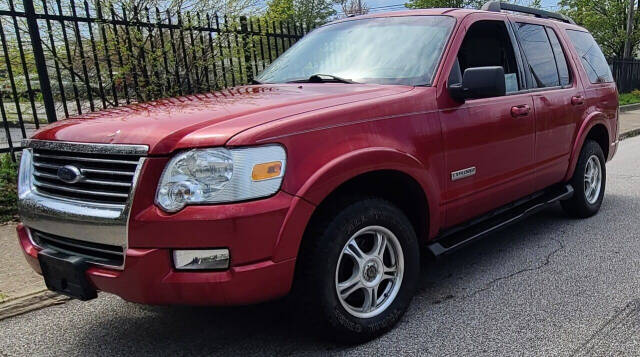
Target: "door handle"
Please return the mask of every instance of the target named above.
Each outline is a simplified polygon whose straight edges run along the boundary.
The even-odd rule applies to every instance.
[[[584,102],[584,97],[580,95],[576,95],[571,98],[571,104],[574,105],[582,105]]]
[[[522,105],[514,106],[511,109],[511,113],[512,117],[521,117],[529,115],[531,109],[530,106],[525,104],[526,105]]]

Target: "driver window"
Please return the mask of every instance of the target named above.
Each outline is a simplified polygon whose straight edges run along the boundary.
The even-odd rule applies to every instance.
[[[449,85],[462,83],[462,76],[466,68],[490,66],[500,66],[504,67],[506,90],[507,93],[518,92],[519,88],[518,68],[513,46],[510,39],[505,23],[502,21],[495,21],[488,20],[475,22],[467,32],[449,76],[448,81]]]

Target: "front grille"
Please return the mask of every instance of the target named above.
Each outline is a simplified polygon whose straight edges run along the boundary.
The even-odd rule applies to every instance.
[[[85,153],[34,148],[33,153],[33,183],[38,192],[51,195],[75,200],[92,202],[124,205],[127,201],[133,185],[134,176],[141,157],[136,155]],[[58,170],[65,165],[73,165],[80,170],[82,177],[77,183],[68,183],[58,178]]]
[[[62,253],[85,258],[88,262],[102,265],[118,267],[122,266],[124,262],[124,251],[122,247],[104,244],[82,241],[58,236],[38,231],[31,229],[31,235],[36,245],[44,249],[52,249]]]

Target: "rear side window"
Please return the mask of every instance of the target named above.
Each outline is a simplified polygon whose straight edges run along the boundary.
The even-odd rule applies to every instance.
[[[547,27],[546,29],[553,51],[556,61],[560,83],[560,85],[565,86],[569,84],[570,78],[568,67],[566,59],[565,54],[559,41],[553,29]]]
[[[582,64],[588,76],[591,83],[598,83],[613,82],[613,78],[610,69],[602,52],[590,33],[574,30],[567,30],[567,33],[579,56]]]
[[[540,25],[529,24],[525,23],[518,23],[518,36],[522,47],[528,62],[530,71],[532,75],[535,87],[539,88],[559,86],[560,82],[556,65],[556,60],[544,27]]]

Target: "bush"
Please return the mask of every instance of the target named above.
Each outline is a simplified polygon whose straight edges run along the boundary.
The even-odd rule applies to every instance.
[[[17,164],[12,161],[10,155],[5,154],[0,156],[0,222],[12,221],[17,219]]]
[[[625,105],[629,104],[638,103],[640,102],[640,90],[636,89],[629,93],[621,93],[619,96],[619,104],[621,105]]]

